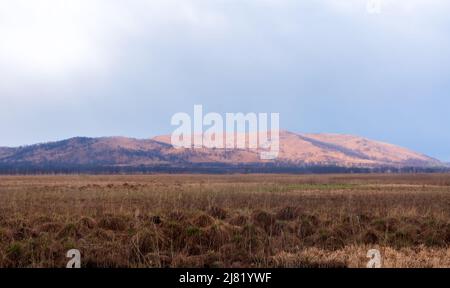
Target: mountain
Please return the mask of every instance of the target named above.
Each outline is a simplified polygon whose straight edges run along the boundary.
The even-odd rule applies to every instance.
[[[13,148],[4,147],[0,147],[0,159],[7,156],[12,155],[10,154],[14,153],[15,149]]]
[[[400,169],[408,167],[412,167],[424,169],[442,167],[447,166],[437,160],[422,154],[390,144],[379,142],[356,136],[332,134],[299,134],[281,130],[279,156],[274,160],[260,160],[259,151],[248,149],[234,149],[230,150],[201,148],[202,149],[175,149],[170,143],[170,137],[166,135],[144,140],[121,137],[112,137],[92,138],[78,137],[61,141],[13,148],[0,148],[0,172],[45,171],[121,171],[129,172],[138,171],[193,171],[200,170],[207,173],[211,168],[215,171],[242,171],[236,167],[254,168],[259,172],[262,168],[269,169],[295,169],[303,167],[327,167],[360,168],[372,169],[377,168],[393,168]]]
[[[161,152],[163,150],[172,147],[166,144],[151,140],[140,140],[122,137],[111,137],[95,138],[77,137],[61,141],[14,148],[10,148],[4,152],[0,151],[0,164],[24,164],[35,165],[44,164],[67,165],[71,166],[76,165],[100,165],[104,166],[113,165],[151,165],[164,161]]]
[[[383,166],[402,167],[431,167],[441,166],[445,165],[438,160],[416,152],[397,146],[356,136],[335,134],[301,134],[285,131],[280,131],[280,152],[275,162],[293,165],[312,165],[350,167],[379,167]],[[245,150],[231,162],[248,163],[260,162],[258,152],[250,150]],[[207,151],[206,158],[202,158],[203,162],[211,162],[211,160],[221,162],[226,162],[226,159],[212,159],[211,151],[207,149],[200,149],[200,151]],[[164,135],[152,139],[162,143],[170,144],[170,136]]]

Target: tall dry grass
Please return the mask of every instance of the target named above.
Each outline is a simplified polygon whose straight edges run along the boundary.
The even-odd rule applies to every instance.
[[[367,249],[376,248],[382,251],[384,267],[450,267],[450,175],[334,175],[312,176],[280,175],[183,175],[53,176],[0,176],[0,267],[65,267],[67,250],[74,248],[81,250],[83,267],[365,267]]]

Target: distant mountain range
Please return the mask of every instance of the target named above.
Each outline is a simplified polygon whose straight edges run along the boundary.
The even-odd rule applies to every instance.
[[[215,173],[228,172],[316,172],[399,171],[415,169],[424,170],[444,169],[448,165],[433,158],[393,145],[355,136],[332,134],[304,134],[282,131],[280,135],[280,149],[278,158],[274,160],[261,160],[257,151],[248,149],[175,149],[170,143],[168,135],[143,140],[121,137],[86,138],[80,137],[54,142],[13,148],[5,147],[0,149],[0,173],[38,173],[61,172],[65,173],[78,172],[106,173],[113,172],[207,172]]]

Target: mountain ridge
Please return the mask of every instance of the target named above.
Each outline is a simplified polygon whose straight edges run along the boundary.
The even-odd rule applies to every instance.
[[[304,134],[285,131],[280,131],[280,146],[278,158],[274,160],[261,160],[257,150],[247,149],[220,149],[208,148],[192,149],[188,148],[176,149],[170,144],[170,136],[166,135],[157,136],[150,139],[138,139],[119,136],[94,138],[86,137],[75,137],[63,140],[18,147],[0,147],[0,168],[6,171],[22,168],[33,167],[39,171],[39,167],[49,169],[53,167],[65,168],[100,167],[120,167],[138,171],[140,167],[160,167],[185,168],[209,165],[227,168],[231,172],[235,166],[240,166],[301,167],[328,166],[332,167],[355,168],[370,168],[391,167],[400,169],[405,167],[428,168],[446,167],[445,163],[433,158],[417,152],[391,144],[351,135],[333,134],[322,133],[318,134]]]

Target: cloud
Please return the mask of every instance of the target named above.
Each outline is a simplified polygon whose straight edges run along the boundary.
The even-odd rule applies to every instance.
[[[26,84],[39,86],[46,83],[50,85],[71,85],[82,79],[86,80],[90,77],[108,77],[121,69],[130,43],[155,41],[154,46],[159,46],[156,42],[173,41],[175,37],[183,33],[202,38],[206,35],[217,33],[226,26],[226,20],[221,13],[198,1],[175,1],[171,0],[157,1],[137,0],[131,1],[85,0],[0,0],[0,38],[2,42],[0,46],[0,77],[5,80],[0,85],[0,89],[13,92]],[[17,97],[21,93],[14,93]]]
[[[3,68],[7,64],[9,69],[20,70],[19,72],[45,74],[63,73],[67,70],[75,69],[79,66],[92,64],[99,55],[92,40],[93,35],[89,35],[87,30],[88,26],[83,21],[80,5],[72,5],[76,2],[56,1],[22,1],[2,1],[0,7],[2,22],[0,26],[0,36],[2,40],[0,54]]]
[[[192,45],[209,47],[218,45],[241,45],[245,43],[245,38],[261,45],[259,52],[268,60],[274,56],[277,62],[284,49],[273,42],[288,37],[293,41],[300,41],[310,34],[304,30],[318,31],[323,23],[311,23],[308,13],[329,15],[331,17],[348,17],[347,21],[356,21],[355,25],[365,25],[372,20],[364,10],[367,0],[328,0],[300,3],[296,1],[251,0],[247,1],[151,0],[114,1],[102,0],[70,0],[66,1],[50,0],[0,0],[0,38],[3,42],[0,46],[0,71],[11,86],[17,81],[38,79],[40,81],[47,78],[51,81],[69,79],[79,75],[113,73],[121,68],[121,60],[125,57],[127,46],[137,39],[143,44],[151,42],[149,54],[174,43],[179,44],[184,38],[187,47]],[[382,20],[371,25],[381,25],[383,33],[393,33],[397,30],[408,33],[421,33],[428,37],[432,33],[436,33],[433,17],[440,11],[437,7],[450,6],[443,0],[381,0],[383,9]],[[223,54],[227,58],[233,58],[237,54]],[[410,16],[406,22],[404,16]],[[306,26],[312,24],[318,27]],[[232,46],[230,52],[234,53]]]
[[[450,121],[445,113],[435,113],[448,104],[448,78],[450,66],[449,21],[450,2],[445,0],[382,0],[381,14],[367,14],[366,0],[144,0],[0,0],[0,128],[5,143],[22,144],[77,135],[120,135],[140,137],[168,132],[171,128],[168,120],[174,112],[191,111],[193,104],[203,104],[208,111],[227,112],[280,112],[282,127],[299,131],[352,133],[401,144],[426,152],[413,138],[421,131],[426,135],[444,128],[441,124]],[[410,127],[410,119],[421,113],[425,114],[423,123],[414,122],[414,129]],[[368,117],[382,112],[383,119]],[[439,142],[450,145],[450,137]]]

